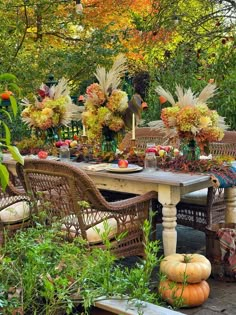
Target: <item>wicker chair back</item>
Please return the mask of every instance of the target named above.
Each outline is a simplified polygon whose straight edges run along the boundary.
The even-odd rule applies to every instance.
[[[136,128],[135,131],[135,146],[137,150],[141,151],[145,151],[148,142],[149,143],[155,143],[156,145],[160,144],[164,144],[168,142],[169,139],[166,130],[163,128],[157,128],[144,127],[140,128]],[[131,141],[132,137],[132,133],[131,131],[127,133],[126,134],[120,145],[121,149],[128,149],[131,147],[132,143]]]
[[[25,187],[31,198],[34,205],[34,211],[46,211],[48,220],[46,221],[50,225],[54,217],[61,222],[65,233],[68,238],[79,236],[86,240],[88,245],[92,247],[95,246],[104,247],[102,240],[96,233],[96,227],[101,227],[105,220],[108,224],[108,236],[112,244],[114,253],[118,256],[144,255],[143,236],[142,226],[145,219],[148,219],[149,204],[152,199],[157,197],[156,193],[152,192],[136,197],[116,202],[107,202],[96,187],[94,183],[86,173],[77,167],[60,162],[43,160],[34,160],[26,159],[24,166],[17,164],[17,172],[19,177],[24,181]],[[122,239],[118,241],[118,236],[122,233],[127,233]]]

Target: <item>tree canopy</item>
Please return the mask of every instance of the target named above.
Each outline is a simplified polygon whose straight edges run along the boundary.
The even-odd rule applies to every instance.
[[[1,73],[10,72],[17,76],[24,93],[33,93],[50,72],[58,79],[64,76],[70,80],[71,86],[75,94],[82,92],[87,83],[95,79],[93,74],[97,64],[108,67],[118,53],[124,52],[128,58],[129,70],[131,74],[141,70],[147,70],[154,74],[155,78],[161,79],[164,72],[168,68],[173,70],[176,64],[180,67],[174,74],[185,79],[187,68],[191,69],[195,79],[203,77],[207,79],[211,74],[221,79],[231,73],[230,66],[227,59],[228,55],[235,56],[235,29],[236,7],[235,2],[230,0],[128,0],[82,0],[83,10],[82,14],[77,14],[75,8],[75,1],[71,0],[2,0],[0,4],[0,14],[2,25],[0,32],[1,49],[0,54],[0,67]],[[227,65],[222,72],[220,68],[224,60],[219,63],[219,57],[224,57]]]

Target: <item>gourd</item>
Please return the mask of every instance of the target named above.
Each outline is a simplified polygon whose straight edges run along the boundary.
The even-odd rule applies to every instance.
[[[161,261],[160,268],[161,273],[167,276],[168,280],[171,280],[177,282],[198,283],[204,280],[208,279],[211,273],[211,264],[209,260],[205,256],[198,254],[173,254],[168,256],[167,256]]]
[[[209,296],[210,290],[208,283],[204,280],[198,283],[189,284],[187,283],[176,283],[169,280],[165,280],[160,282],[159,287],[159,292],[162,298],[170,304],[175,306],[184,307],[193,307],[198,306],[202,304],[207,300]]]

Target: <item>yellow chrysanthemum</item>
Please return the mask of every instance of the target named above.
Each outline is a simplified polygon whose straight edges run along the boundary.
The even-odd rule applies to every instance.
[[[109,128],[110,129],[116,132],[120,131],[124,126],[124,122],[122,118],[118,116],[113,116],[111,121],[110,122],[108,126]]]
[[[210,117],[203,116],[199,118],[199,127],[200,129],[210,127],[208,126],[212,126],[212,122]]]
[[[54,111],[50,108],[47,107],[43,109],[41,113],[43,113],[41,114],[49,117],[52,117],[54,112],[52,112]]]
[[[22,100],[22,105],[27,107],[22,111],[21,117],[23,121],[28,124],[29,127],[33,127],[41,129],[46,129],[60,125],[68,125],[77,113],[78,111],[78,107],[72,103],[72,101],[69,95],[69,90],[67,86],[67,81],[63,78],[59,80],[58,85],[53,85],[49,90],[47,96],[43,97],[40,95],[41,99],[39,101],[36,96],[34,103],[30,103],[27,99]]]
[[[128,107],[128,97],[126,93],[126,92],[116,89],[118,90],[113,90],[110,97],[109,98],[107,103],[106,104],[107,107],[113,112],[124,112]]]

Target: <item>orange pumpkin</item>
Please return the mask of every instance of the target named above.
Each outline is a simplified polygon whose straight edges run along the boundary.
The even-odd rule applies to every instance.
[[[0,95],[3,101],[4,100],[9,100],[11,95],[14,94],[10,91],[7,90]]]
[[[204,280],[198,283],[190,284],[176,283],[169,280],[165,280],[160,282],[159,287],[159,292],[162,298],[171,305],[176,305],[178,300],[178,307],[193,307],[201,305],[209,298],[210,288],[207,282]]]
[[[197,283],[203,280],[207,280],[211,273],[211,264],[209,260],[205,256],[198,254],[171,254],[173,255],[166,256],[161,262],[160,266],[160,270],[163,274],[167,276],[168,279],[177,282],[183,282],[185,281],[189,283]]]

